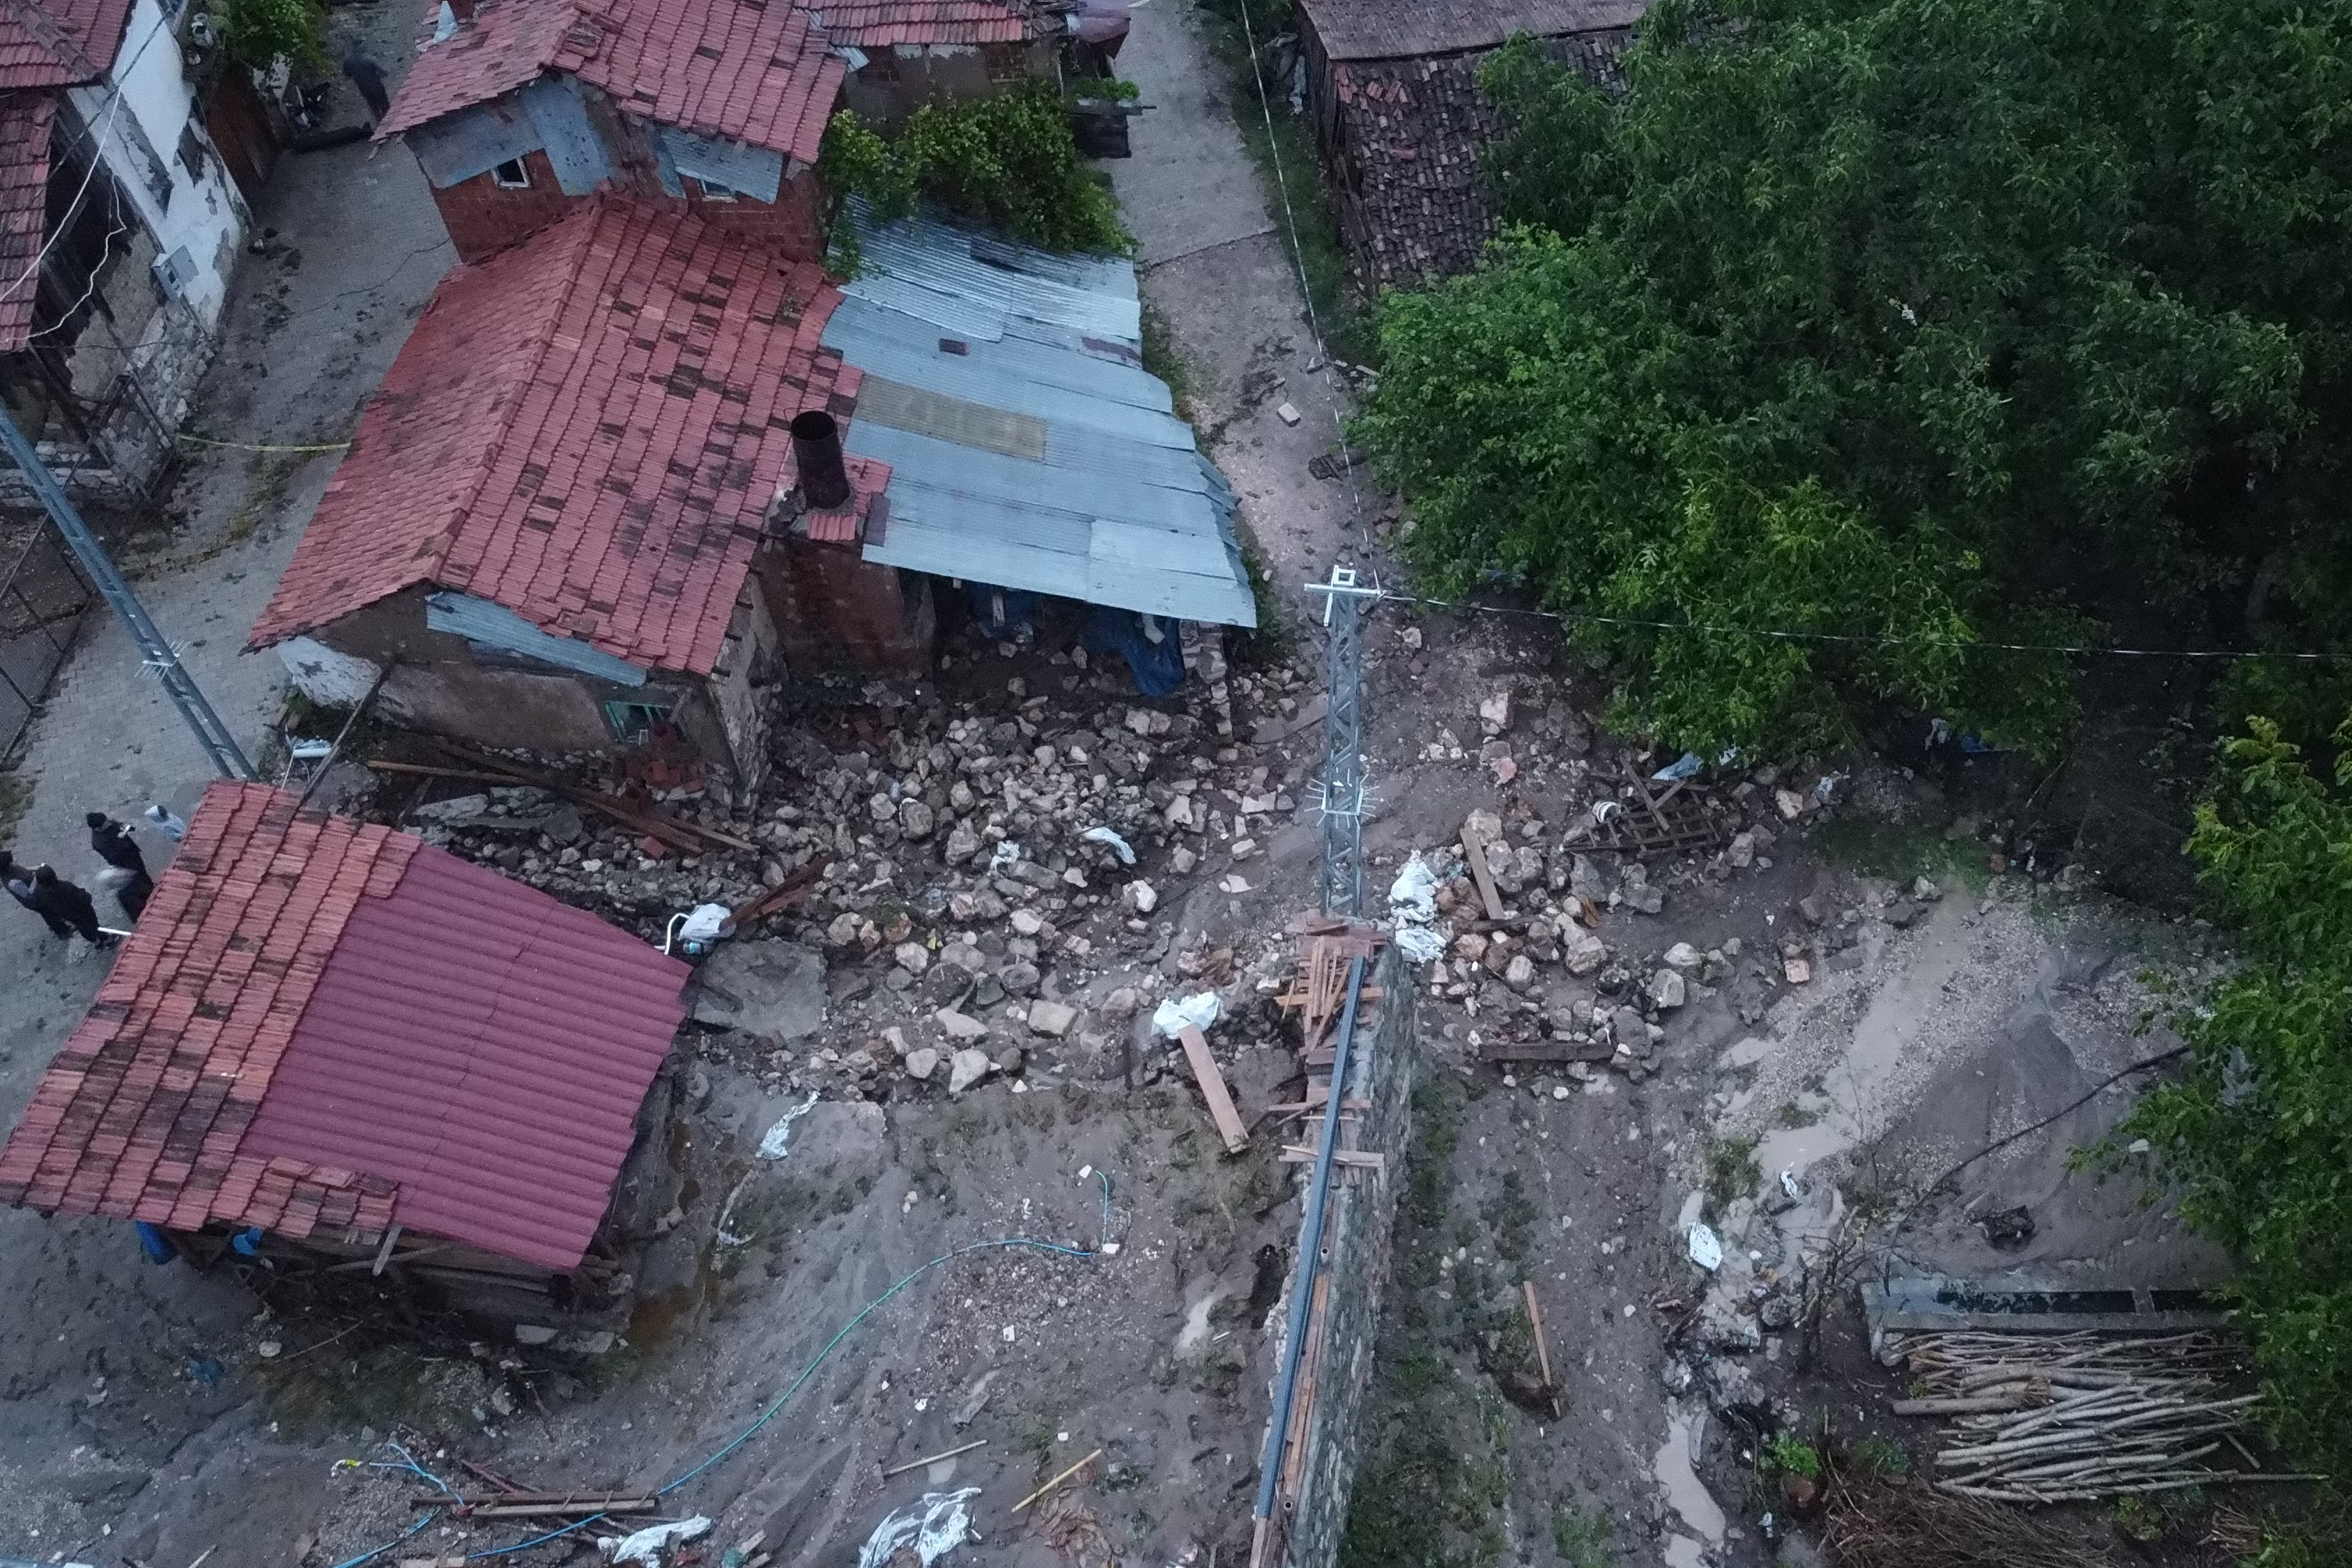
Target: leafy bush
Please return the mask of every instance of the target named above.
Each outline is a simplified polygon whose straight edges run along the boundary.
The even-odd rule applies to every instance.
[[[1810,1480],[1819,1480],[1824,1472],[1820,1451],[1790,1433],[1781,1433],[1774,1436],[1766,1447],[1763,1456],[1766,1468],[1770,1472],[1790,1474]]]
[[[1014,238],[1052,251],[1126,254],[1133,245],[1119,219],[1116,198],[1080,161],[1064,94],[1045,83],[1032,83],[989,98],[920,107],[894,140],[883,137],[845,109],[833,116],[820,157],[820,171],[835,197],[863,196],[883,222],[906,217],[926,198],[951,215],[981,223]],[[1132,84],[1089,82],[1092,96],[1132,96]],[[848,241],[846,225],[836,226],[836,245]]]
[[[2046,754],[2071,721],[2074,671],[2063,647],[2106,638],[2100,617],[2134,615],[2134,637],[2352,639],[2352,533],[2337,521],[2352,444],[2352,129],[2340,68],[2352,53],[2352,0],[2276,6],[2235,0],[1660,0],[1623,61],[1626,90],[1612,99],[1521,39],[1488,59],[1481,81],[1504,126],[1487,175],[1507,228],[1477,274],[1387,300],[1380,322],[1384,377],[1361,426],[1378,465],[1414,502],[1418,562],[1448,591],[1514,584],[1568,615],[1581,644],[1620,656],[1619,717],[1701,752],[1732,743],[1784,753],[1853,732],[1858,713],[1887,699]]]
[[[2146,1096],[2116,1131],[2116,1141],[2145,1137],[2180,1191],[2183,1218],[2230,1250],[2239,1271],[2228,1289],[2264,1373],[2265,1414],[2275,1437],[2301,1466],[2331,1476],[2341,1507],[2352,1444],[2352,721],[2337,731],[2333,787],[2322,781],[2269,720],[2254,719],[2246,736],[2228,742],[2215,790],[2200,810],[2189,847],[2214,910],[2234,929],[2245,964],[2179,1020],[2191,1050],[2186,1072]]]
[[[228,0],[212,13],[233,58],[251,68],[267,70],[281,56],[292,63],[318,68],[327,63],[322,39],[323,11],[316,0]]]

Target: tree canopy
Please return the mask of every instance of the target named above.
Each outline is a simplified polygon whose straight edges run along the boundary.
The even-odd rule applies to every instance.
[[[2189,1071],[2147,1096],[2118,1130],[2118,1140],[2142,1136],[2181,1190],[2183,1217],[2228,1248],[2240,1267],[2231,1289],[2263,1369],[2272,1426],[2296,1461],[2333,1479],[2332,1504],[2341,1516],[2352,1507],[2352,722],[2339,731],[2333,790],[2268,721],[2255,721],[2248,736],[2230,742],[2213,795],[2200,808],[2189,848],[2204,889],[2236,936],[2246,964],[2181,1020],[2192,1051]]]
[[[1515,584],[1571,615],[1579,640],[1614,655],[1624,716],[1679,745],[1780,750],[1841,737],[1872,701],[1909,703],[1995,739],[2047,749],[2071,715],[2074,665],[2063,649],[2127,629],[2134,637],[2347,639],[2341,506],[2352,302],[2352,0],[1662,0],[1623,60],[1624,90],[1612,96],[1519,39],[1489,59],[1481,79],[1504,123],[1487,176],[1507,229],[1478,272],[1381,302],[1382,380],[1360,431],[1413,504],[1417,558],[1450,590]]]

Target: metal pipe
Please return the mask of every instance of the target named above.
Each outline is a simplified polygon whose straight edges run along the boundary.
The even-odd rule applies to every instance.
[[[1365,958],[1360,954],[1351,960],[1347,1000],[1335,1038],[1329,1095],[1310,1182],[1302,1229],[1297,1276],[1287,1316],[1283,1359],[1276,1377],[1272,1419],[1265,1448],[1255,1516],[1262,1528],[1272,1520],[1321,1249],[1329,1183],[1334,1165],[1349,1068],[1358,1008],[1364,980]]]
[[[253,766],[87,525],[5,406],[0,406],[0,446],[13,458],[87,576],[121,619],[217,772],[223,776],[252,782],[258,777]]]

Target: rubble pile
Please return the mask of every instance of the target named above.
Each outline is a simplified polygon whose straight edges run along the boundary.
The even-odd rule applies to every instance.
[[[720,944],[706,964],[705,1049],[775,1087],[874,1098],[918,1089],[960,1094],[988,1078],[1022,1078],[1035,1053],[1086,1076],[1158,1075],[1168,1043],[1130,1044],[1166,984],[1229,987],[1236,1003],[1265,988],[1279,953],[1175,952],[1175,903],[1190,879],[1214,875],[1223,892],[1245,892],[1269,835],[1299,809],[1291,781],[1251,747],[1220,739],[1203,713],[1118,700],[1105,671],[1091,708],[1029,690],[1017,676],[988,711],[869,686],[866,704],[779,730],[771,747],[775,764],[757,799],[737,800],[718,782],[649,790],[636,803],[753,847],[689,854],[536,787],[494,787],[415,808],[410,824],[425,838],[662,942],[672,918],[705,903],[740,909],[789,880],[814,877],[805,896]],[[1283,667],[1234,677],[1231,691],[1280,737],[1315,722],[1301,712],[1307,673]],[[613,758],[541,758],[536,765],[583,788],[618,795]],[[738,1027],[744,1019],[807,1018],[807,1027]],[[806,965],[754,956],[779,946],[808,953]]]

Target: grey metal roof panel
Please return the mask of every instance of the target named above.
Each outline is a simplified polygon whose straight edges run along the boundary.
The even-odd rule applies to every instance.
[[[907,353],[934,356],[944,364],[957,361],[992,374],[1003,374],[1159,412],[1172,411],[1172,396],[1166,385],[1136,364],[1085,350],[1071,333],[1059,344],[1012,332],[994,342],[962,339],[966,350],[961,354],[940,348],[942,338],[953,339],[931,322],[866,300],[844,299],[828,322],[824,341],[847,355],[852,345],[886,344]]]
[[[919,216],[882,228],[860,221],[861,275],[842,288],[852,298],[872,297],[876,285],[888,279],[908,287],[888,302],[930,320],[934,310],[947,310],[969,320],[973,303],[1077,329],[1090,335],[1139,341],[1140,310],[1131,264],[1050,256],[1021,247],[998,246],[991,252],[1012,259],[1012,266],[981,259],[973,254],[975,236]]]
[[[990,361],[976,347],[973,355],[962,356],[911,349],[856,321],[829,321],[821,341],[861,372],[998,409],[1032,416],[1053,425],[1064,425],[1162,447],[1194,449],[1192,429],[1168,414],[1028,379]]]
[[[1205,538],[1216,537],[1222,519],[1219,500],[1202,489],[1163,486],[1128,474],[1083,472],[964,447],[933,437],[854,419],[844,445],[848,452],[890,464],[894,487],[900,482],[1056,512],[1181,530]]]

